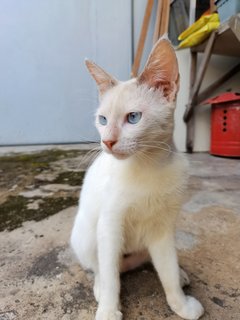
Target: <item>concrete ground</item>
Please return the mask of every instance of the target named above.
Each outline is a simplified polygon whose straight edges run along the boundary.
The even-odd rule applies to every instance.
[[[27,153],[13,154],[7,157],[5,149],[0,150],[0,310],[0,320],[38,320],[42,319],[83,320],[93,319],[96,308],[92,290],[93,278],[91,273],[83,271],[73,257],[68,243],[76,208],[81,183],[88,160],[83,149],[76,146],[57,149],[42,150],[38,152],[34,149]],[[189,189],[178,223],[177,240],[180,264],[187,272],[191,280],[191,285],[185,289],[186,293],[193,295],[201,301],[206,311],[202,319],[210,320],[240,320],[240,161],[209,156],[208,154],[194,154],[188,156],[190,163],[189,170],[190,174]],[[158,319],[176,320],[180,318],[173,314],[166,303],[161,285],[151,265],[147,265],[139,269],[121,276],[122,287],[121,298],[125,319],[133,320]]]

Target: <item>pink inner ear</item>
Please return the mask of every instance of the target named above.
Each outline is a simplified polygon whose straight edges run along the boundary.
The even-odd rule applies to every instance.
[[[164,96],[170,99],[174,99],[178,90],[179,82],[179,78],[178,65],[176,55],[174,50],[169,41],[165,39],[161,40],[161,38],[156,44],[151,52],[145,67],[142,73],[138,79],[139,83],[144,83],[153,88],[158,89],[162,89],[164,93]]]
[[[99,93],[102,95],[108,90],[117,85],[117,80],[109,74],[96,64],[91,61],[87,60],[85,62],[88,69],[90,73],[96,82],[99,90]]]

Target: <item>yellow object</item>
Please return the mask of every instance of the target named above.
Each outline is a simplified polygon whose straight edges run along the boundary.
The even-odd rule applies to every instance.
[[[197,45],[198,44],[208,37],[210,33],[218,28],[220,24],[219,19],[219,17],[217,13],[216,13],[209,15],[205,15],[203,16],[182,33],[180,35],[177,40],[184,40],[179,44],[179,48],[183,48]]]

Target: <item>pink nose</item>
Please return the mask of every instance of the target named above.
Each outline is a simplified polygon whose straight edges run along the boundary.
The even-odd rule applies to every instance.
[[[116,144],[117,141],[107,140],[106,140],[102,142],[111,150],[114,144]]]

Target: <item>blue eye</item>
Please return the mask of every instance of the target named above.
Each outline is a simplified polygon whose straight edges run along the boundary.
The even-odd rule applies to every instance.
[[[142,112],[132,112],[128,114],[127,117],[127,121],[131,124],[135,124],[139,122],[142,116]]]
[[[98,118],[100,124],[104,126],[107,125],[107,118],[105,116],[101,115],[99,115]]]

